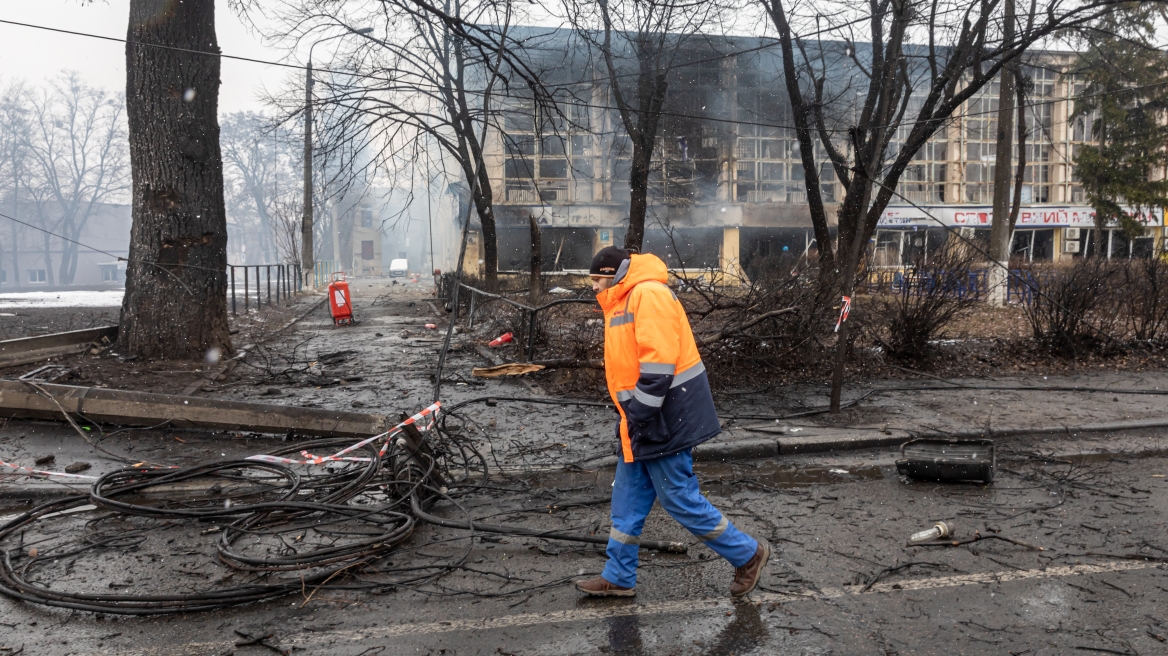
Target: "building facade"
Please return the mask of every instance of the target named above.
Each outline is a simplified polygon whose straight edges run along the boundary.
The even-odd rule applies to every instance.
[[[83,245],[74,244],[44,231],[59,232],[58,220],[51,213],[41,214],[33,203],[18,205],[15,217],[29,224],[49,227],[40,230],[10,221],[0,227],[0,292],[33,291],[64,288],[117,289],[125,287],[125,260],[128,255],[131,220],[131,206],[122,204],[96,204],[75,239]],[[75,267],[71,264],[75,256]]]
[[[753,39],[722,39],[713,50],[708,43],[680,53],[665,102],[650,179],[650,206],[643,249],[663,257],[673,268],[750,270],[770,255],[805,253],[813,242],[802,160],[793,130],[777,49]],[[497,127],[488,134],[485,160],[494,192],[501,270],[524,270],[530,261],[529,220],[534,215],[542,229],[543,270],[582,270],[600,247],[622,243],[628,214],[631,147],[609,94],[607,77],[567,47],[549,56],[544,69],[555,71],[548,84],[568,90],[560,104],[562,116],[543,117],[537,104],[521,97],[504,98]],[[901,196],[887,210],[873,239],[870,266],[901,266],[946,238],[952,228],[964,229],[965,236],[988,236],[995,162],[999,86],[994,82],[968,101],[915,157],[896,190]],[[1028,144],[1021,194],[1022,206],[1012,245],[1014,255],[1028,260],[1057,261],[1092,251],[1094,216],[1073,173],[1076,148],[1091,141],[1090,117],[1072,119],[1082,84],[1063,72],[1073,63],[1074,54],[1053,52],[1032,55],[1023,71],[1033,82],[1026,109]],[[1161,249],[1162,209],[1144,216],[1145,234],[1129,240],[1120,229],[1105,230],[1103,249],[1111,258],[1145,255]],[[817,139],[816,154],[829,221],[833,221],[843,192]],[[479,235],[468,245],[467,265],[481,259]],[[846,133],[841,128],[837,148],[847,152]],[[711,58],[713,51],[746,53]],[[835,122],[842,128],[851,124],[845,115]],[[907,138],[907,126],[893,140]],[[911,97],[907,116],[915,115]]]

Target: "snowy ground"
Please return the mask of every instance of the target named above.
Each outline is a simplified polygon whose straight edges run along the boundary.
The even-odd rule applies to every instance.
[[[65,291],[8,293],[0,294],[0,312],[12,309],[33,308],[48,308],[109,307],[117,307],[121,305],[125,290],[104,290],[102,291]]]

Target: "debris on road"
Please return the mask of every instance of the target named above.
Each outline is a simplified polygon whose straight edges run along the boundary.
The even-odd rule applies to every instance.
[[[36,362],[59,356],[87,351],[92,347],[109,345],[117,338],[118,326],[105,326],[97,328],[78,330],[0,341],[0,368]]]
[[[386,419],[377,415],[287,406],[87,387],[7,381],[0,381],[0,416],[5,417],[62,420],[64,413],[83,414],[92,421],[132,426],[152,426],[166,422],[175,427],[192,427],[283,434],[293,431],[303,435],[340,436],[360,437],[385,431]]]
[[[995,461],[994,442],[990,440],[924,439],[914,439],[901,446],[902,458],[896,462],[898,473],[913,479],[949,482],[979,481],[987,485],[993,482]]]
[[[951,528],[949,524],[943,521],[938,521],[932,528],[915,533],[908,539],[912,543],[923,542],[951,536]]]
[[[544,365],[528,363],[507,363],[501,365],[489,367],[477,367],[472,369],[472,376],[483,378],[496,378],[504,376],[517,376],[535,372],[545,369]]]
[[[508,332],[501,335],[497,338],[489,342],[488,346],[494,348],[513,342],[513,333]]]

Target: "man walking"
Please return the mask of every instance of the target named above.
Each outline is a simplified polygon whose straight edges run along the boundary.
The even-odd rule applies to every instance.
[[[720,428],[708,381],[685,311],[667,284],[668,274],[665,263],[653,254],[639,255],[611,246],[595,255],[589,272],[605,319],[604,360],[609,391],[621,417],[617,428],[620,450],[611,500],[612,526],[607,548],[608,561],[600,577],[575,582],[578,590],[594,596],[634,596],[640,534],[655,499],[678,522],[737,569],[729,591],[733,597],[743,597],[755,588],[770,555],[769,546],[741,532],[702,495],[692,468],[692,448],[719,434]]]

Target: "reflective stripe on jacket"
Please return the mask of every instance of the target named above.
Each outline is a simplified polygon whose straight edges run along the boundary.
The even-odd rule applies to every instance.
[[[614,279],[616,284],[596,295],[605,317],[604,359],[608,388],[621,416],[618,428],[624,462],[630,462],[674,454],[697,445],[717,435],[720,429],[707,377],[683,307],[667,284],[667,267],[656,255],[633,255],[621,265]]]

